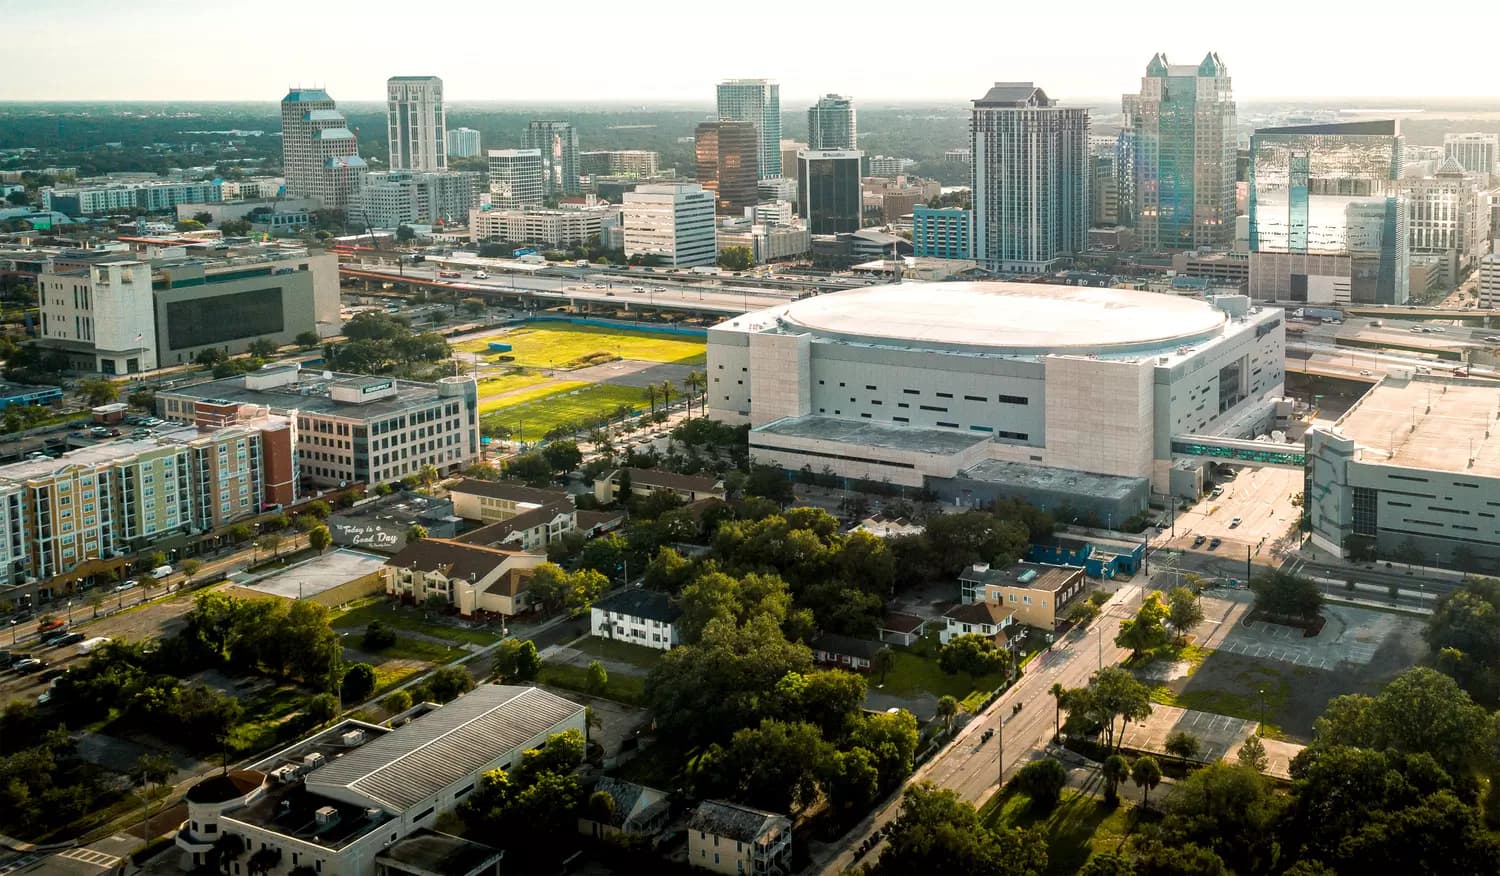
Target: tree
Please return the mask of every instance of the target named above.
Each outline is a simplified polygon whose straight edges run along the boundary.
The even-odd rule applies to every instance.
[[[205,227],[204,223],[193,219],[178,220],[175,225],[176,230],[180,232],[203,230]]]
[[[399,243],[408,243],[416,238],[416,232],[409,226],[403,223],[398,226],[396,233],[396,238]]]
[[[1238,763],[1245,765],[1260,773],[1264,773],[1269,765],[1268,756],[1260,736],[1251,734],[1242,745],[1237,754]]]
[[[603,664],[598,660],[593,660],[588,665],[586,669],[585,692],[596,696],[601,695],[606,690],[608,683],[608,674]]]
[[[80,390],[90,404],[95,406],[107,404],[117,400],[119,393],[119,387],[111,381],[101,378],[93,378],[82,382]]]
[[[473,689],[474,681],[465,667],[456,665],[445,665],[433,671],[424,682],[425,687],[434,700],[440,703],[446,703]]]
[[[310,350],[317,347],[321,343],[321,339],[315,331],[308,330],[298,333],[294,339],[294,343],[304,350]]]
[[[384,710],[393,715],[403,712],[412,707],[412,697],[409,691],[403,689],[387,694],[381,701],[381,705]]]
[[[191,585],[193,577],[203,568],[203,562],[195,558],[186,558],[179,565],[179,569],[185,576],[185,585]]]
[[[328,527],[324,525],[320,525],[309,531],[308,536],[310,546],[322,553],[333,543],[331,533]]]
[[[1144,598],[1135,618],[1123,621],[1115,640],[1117,646],[1131,649],[1134,657],[1143,653],[1166,644],[1168,637],[1165,625],[1169,610],[1158,593],[1152,593]]]
[[[258,551],[273,551],[273,558],[279,558],[279,547],[283,540],[281,534],[274,532],[270,532],[257,537],[255,541],[255,546]]]
[[[1312,622],[1317,618],[1321,609],[1322,597],[1316,583],[1311,580],[1278,570],[1272,570],[1256,576],[1250,580],[1249,586],[1256,598],[1256,609],[1274,617]]]
[[[306,705],[306,711],[310,719],[320,726],[329,722],[338,714],[338,700],[333,694],[321,693],[308,698]]]
[[[1491,738],[1489,714],[1460,689],[1452,678],[1426,667],[1417,667],[1400,674],[1375,697],[1354,694],[1337,697],[1330,701],[1323,716],[1314,722],[1315,745],[1343,745],[1381,750],[1390,749],[1407,754],[1428,754],[1451,774],[1464,774],[1487,756],[1474,741]]]
[[[1500,579],[1481,578],[1466,580],[1460,589],[1451,591],[1438,600],[1424,635],[1433,652],[1439,655],[1438,666],[1478,701],[1492,705],[1500,700]]]
[[[959,710],[959,704],[956,698],[950,695],[945,695],[938,700],[936,706],[935,717],[943,722],[945,731],[951,731],[953,721]]]
[[[347,702],[355,703],[363,701],[374,690],[377,680],[375,671],[369,664],[361,662],[350,666],[345,670],[341,684],[342,697]]]
[[[1164,744],[1164,750],[1185,762],[1196,757],[1201,749],[1201,742],[1196,736],[1185,731],[1176,731],[1168,736]]]
[[[1060,762],[1051,758],[1043,758],[1029,763],[1019,771],[1012,781],[1014,786],[1028,795],[1039,811],[1047,812],[1054,808],[1060,800],[1062,790],[1067,781],[1067,771]]]
[[[748,270],[754,265],[753,257],[749,248],[742,246],[729,246],[720,250],[718,261],[719,266],[727,270],[740,272]]]
[[[1199,596],[1187,587],[1174,587],[1167,594],[1168,612],[1167,621],[1174,630],[1179,641],[1205,618],[1200,602]]]
[[[133,783],[139,790],[143,805],[143,834],[148,837],[154,836],[150,829],[150,810],[153,802],[163,796],[169,789],[166,784],[176,770],[170,759],[163,755],[155,754],[143,754],[137,758],[130,770],[130,776]]]
[[[149,390],[142,389],[130,392],[127,397],[127,402],[130,406],[147,411],[155,411],[155,393]]]
[[[428,531],[426,527],[419,524],[413,524],[406,530],[405,535],[406,541],[410,544],[424,539],[428,537]]]
[[[1101,775],[1105,783],[1105,802],[1112,805],[1118,801],[1118,785],[1130,777],[1130,766],[1124,757],[1118,754],[1113,754],[1104,760],[1101,767]]]
[[[1119,718],[1126,722],[1143,720],[1151,714],[1150,689],[1125,669],[1111,665],[1095,673],[1086,688],[1064,691],[1061,705],[1069,710],[1070,733],[1085,730],[1090,733],[1105,732],[1105,747],[1115,747],[1116,735],[1114,721]],[[1124,736],[1122,723],[1120,735]]]
[[[947,674],[967,673],[975,678],[1005,671],[1009,665],[1009,653],[995,644],[993,640],[979,634],[970,633],[953,637],[939,652],[939,667]]]
[[[436,466],[429,463],[421,466],[417,472],[417,476],[420,483],[426,488],[430,488],[441,479],[441,475]]]
[[[867,749],[856,747],[847,751],[836,752],[828,762],[820,780],[824,790],[833,806],[839,809],[860,811],[871,805],[879,794],[880,777],[875,758]]]
[[[521,480],[534,487],[545,487],[552,481],[553,470],[540,453],[528,452],[513,458],[506,465],[504,473],[507,478]]]
[[[392,646],[397,642],[396,632],[381,621],[376,620],[369,623],[364,631],[361,642],[363,650],[370,651],[380,651]]]
[[[525,682],[534,679],[541,669],[541,658],[532,640],[522,640],[511,638],[503,641],[497,646],[492,663],[492,673],[497,677],[509,683]]]
[[[193,215],[192,219],[197,222],[201,226],[207,226],[213,222],[213,218],[212,214],[206,211],[198,211]]]
[[[1217,761],[1190,773],[1176,784],[1163,803],[1168,816],[1164,826],[1177,841],[1192,843],[1213,851],[1238,873],[1273,873],[1277,855],[1276,827],[1280,816],[1280,799],[1272,793],[1265,778],[1246,765]]]
[[[833,749],[814,725],[803,722],[789,722],[765,718],[757,726],[736,731],[727,747],[711,746],[696,768],[695,789],[700,796],[723,796],[744,801],[750,805],[775,811],[797,812],[815,801],[820,790],[819,776],[833,755]]]
[[[988,828],[978,818],[973,807],[961,800],[955,792],[924,782],[908,787],[903,795],[901,813],[892,824],[888,844],[875,867],[878,874],[993,874],[997,876],[1039,876],[1047,867],[1046,843],[1042,832],[1025,832],[1012,828]]]
[[[565,473],[576,470],[582,462],[582,455],[576,442],[570,440],[552,441],[542,449],[541,453],[551,470],[560,473]]]
[[[250,355],[266,359],[274,357],[278,351],[279,347],[276,343],[267,338],[257,338],[249,343],[247,347],[247,351]]]
[[[1136,759],[1131,768],[1131,778],[1134,784],[1142,789],[1142,808],[1149,808],[1149,794],[1160,782],[1162,775],[1159,765],[1153,757],[1146,755]]]

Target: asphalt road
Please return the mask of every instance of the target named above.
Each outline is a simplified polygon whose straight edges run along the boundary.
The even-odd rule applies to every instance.
[[[1105,606],[1102,616],[1081,635],[1068,635],[1054,645],[1053,650],[1035,659],[1022,678],[985,711],[967,724],[947,747],[915,772],[908,782],[929,781],[957,792],[961,798],[977,806],[998,789],[1003,740],[1004,771],[1010,777],[1051,743],[1056,713],[1053,699],[1048,692],[1055,682],[1067,687],[1081,687],[1101,665],[1117,665],[1129,652],[1112,644],[1122,619],[1130,616],[1139,605],[1143,588],[1125,584]],[[877,860],[881,845],[856,859],[853,853],[864,838],[899,815],[901,800],[899,794],[845,835],[840,845],[815,856],[808,871],[835,875],[861,862]],[[996,736],[987,742],[980,742],[983,731],[996,728]]]

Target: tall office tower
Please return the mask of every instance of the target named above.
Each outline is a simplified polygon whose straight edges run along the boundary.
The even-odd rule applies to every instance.
[[[1228,70],[1215,53],[1208,53],[1199,65],[1172,65],[1162,53],[1153,56],[1142,79],[1139,93],[1122,97],[1126,128],[1131,130],[1134,142],[1134,193],[1135,225],[1141,249],[1152,253],[1207,248],[1228,249],[1234,235],[1236,164],[1236,111]]]
[[[1478,285],[1479,307],[1489,309],[1500,307],[1500,253],[1491,253],[1480,260]]]
[[[714,194],[695,184],[647,184],[623,195],[622,218],[625,255],[656,256],[672,267],[713,266],[717,259]]]
[[[447,139],[443,98],[442,79],[434,76],[395,76],[387,80],[387,105],[390,169],[424,172],[447,170]]]
[[[1088,165],[1089,114],[1086,108],[1062,107],[1032,83],[997,83],[985,96],[973,102],[971,125],[974,257],[991,270],[1016,273],[1041,273],[1051,270],[1057,263],[1085,249],[1089,222]]]
[[[1119,176],[1121,170],[1118,159],[1118,138],[1114,136],[1090,136],[1090,224],[1097,227],[1119,226],[1120,222]]]
[[[357,190],[361,175],[368,167],[357,153],[357,140],[332,98],[322,89],[292,88],[281,102],[284,167],[287,196],[315,198],[327,209],[343,209]]]
[[[1450,288],[1456,286],[1461,276],[1490,250],[1490,197],[1483,184],[1487,174],[1466,172],[1458,159],[1448,156],[1432,177],[1404,180],[1410,239],[1409,254],[1437,257],[1445,285]]]
[[[1262,300],[1344,304],[1349,303],[1404,304],[1409,291],[1407,210],[1400,186],[1404,150],[1398,122],[1392,119],[1259,129],[1251,137],[1249,232],[1251,296]]]
[[[447,133],[447,154],[451,157],[475,157],[481,154],[481,139],[479,130],[464,127],[449,129]]]
[[[722,215],[741,216],[745,208],[754,206],[758,200],[757,171],[758,135],[753,123],[737,121],[717,121],[700,123],[695,132],[695,145],[698,183],[715,194],[716,212]]]
[[[857,148],[856,112],[851,97],[829,94],[819,99],[808,111],[809,140],[808,147],[813,150],[852,150]]]
[[[1444,135],[1444,147],[1445,157],[1456,159],[1465,170],[1471,173],[1481,173],[1493,176],[1500,176],[1500,134],[1492,133],[1458,133]]]
[[[487,151],[488,167],[488,182],[492,206],[501,209],[543,205],[545,192],[543,157],[539,149],[492,149]]]
[[[579,194],[581,190],[579,176],[578,142],[576,130],[571,122],[552,120],[535,120],[530,122],[523,136],[522,148],[539,150],[543,161],[546,193],[555,196]]]
[[[781,149],[781,120],[779,98],[779,85],[769,80],[759,79],[725,80],[717,85],[717,109],[720,120],[751,121],[756,127],[759,139],[758,170],[760,180],[783,176]]]
[[[798,153],[798,210],[812,234],[828,234],[851,233],[861,228],[862,198],[860,167],[862,153],[856,150],[807,150]]]

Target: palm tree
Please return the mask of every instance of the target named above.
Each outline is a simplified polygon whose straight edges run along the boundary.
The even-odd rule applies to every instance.
[[[1060,716],[1061,700],[1066,692],[1066,689],[1058,682],[1054,682],[1049,689],[1049,693],[1054,697],[1055,703],[1055,724],[1054,743],[1060,742]]]
[[[655,404],[660,389],[656,385],[652,384],[645,387],[650,407],[650,412],[653,416],[655,412]]]
[[[955,697],[948,694],[939,699],[936,705],[935,717],[942,720],[946,731],[951,731],[953,721],[959,710],[959,704]]]
[[[695,371],[690,371],[684,381],[684,385],[692,391],[700,395],[700,416],[706,415],[702,397],[706,390],[706,376],[703,372]],[[691,416],[690,410],[691,400],[689,397],[689,416]]]
[[[418,478],[425,487],[430,487],[440,479],[440,474],[437,468],[431,464],[425,464],[417,471]]]
[[[1117,802],[1117,791],[1119,784],[1130,777],[1130,766],[1124,757],[1117,754],[1109,757],[1102,763],[1101,774],[1106,786],[1105,801],[1111,804]]]
[[[1142,803],[1143,808],[1148,808],[1149,792],[1160,782],[1162,775],[1160,768],[1156,760],[1149,756],[1143,756],[1136,759],[1131,768],[1131,777],[1133,782],[1142,789],[1143,794]]]
[[[674,384],[669,380],[664,380],[660,387],[662,395],[664,409],[669,408],[672,395],[676,388]]]

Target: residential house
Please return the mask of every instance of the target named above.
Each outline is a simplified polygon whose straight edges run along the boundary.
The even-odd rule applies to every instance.
[[[999,605],[1015,613],[1017,619],[1031,626],[1047,631],[1053,630],[1059,617],[1059,610],[1084,589],[1085,573],[1081,567],[1018,563],[1006,569],[995,569],[985,562],[971,565],[959,576],[963,603],[987,602]]]
[[[1014,612],[995,603],[987,602],[957,605],[944,614],[945,627],[940,631],[940,643],[947,644],[955,635],[978,634],[994,640],[997,645],[1006,646],[1009,640],[1006,629],[1014,624],[1016,620]]]
[[[527,551],[544,552],[551,542],[577,528],[577,511],[571,499],[566,498],[527,510],[515,515],[481,527],[457,537],[456,541],[469,544],[512,547]]]
[[[464,519],[486,524],[507,520],[527,512],[562,501],[570,501],[568,494],[562,490],[535,488],[512,482],[500,482],[466,478],[448,489],[455,514]]]
[[[601,777],[593,788],[593,793],[607,792],[614,801],[614,807],[608,818],[602,820],[592,817],[587,806],[578,820],[579,833],[598,839],[617,834],[632,836],[649,836],[659,833],[670,820],[670,802],[668,792],[610,777]]]
[[[576,515],[576,521],[578,530],[583,532],[589,539],[620,529],[626,521],[626,515],[624,511],[615,510],[597,511],[579,510]]]
[[[386,595],[416,603],[423,602],[432,595],[441,596],[465,617],[481,612],[510,616],[525,612],[529,606],[527,587],[532,570],[546,561],[545,555],[516,549],[490,547],[440,539],[423,539],[412,543],[386,561],[380,570]]]
[[[647,496],[659,491],[673,492],[689,504],[706,498],[725,499],[725,489],[722,481],[712,477],[685,475],[657,469],[621,468],[608,473],[595,481],[595,498],[602,504],[609,504],[620,498],[621,484],[628,479],[632,495]]]
[[[594,603],[591,609],[591,633],[596,636],[662,650],[669,650],[679,643],[681,610],[663,593],[630,587]]]
[[[925,623],[923,618],[910,614],[891,612],[883,619],[878,633],[880,641],[905,646],[910,646],[920,639]]]
[[[919,535],[925,532],[925,525],[900,517],[890,517],[880,514],[876,514],[865,518],[850,531],[857,532],[865,532],[881,538],[894,538],[912,535]]]
[[[834,634],[823,634],[810,643],[815,661],[862,672],[870,670],[877,654],[884,645],[880,642],[866,640]]]
[[[705,800],[695,811],[688,822],[689,865],[724,874],[755,874],[759,876],[783,876],[790,872],[792,853],[792,823],[788,817],[719,800]]]

